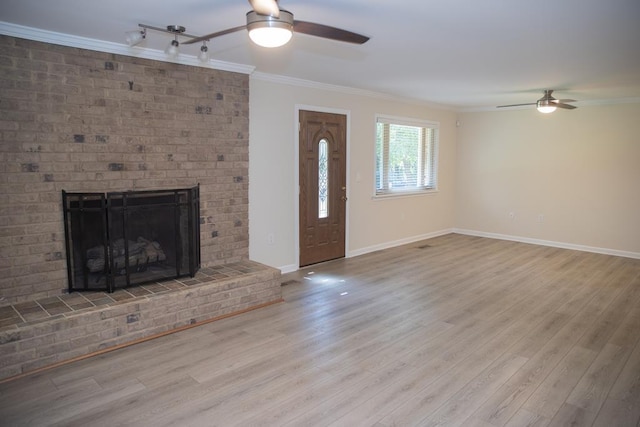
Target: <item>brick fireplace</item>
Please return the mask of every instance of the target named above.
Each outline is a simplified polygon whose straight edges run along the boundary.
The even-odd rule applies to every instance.
[[[0,304],[0,308],[56,298],[62,301],[68,287],[61,192],[109,192],[200,187],[200,244],[202,269],[207,272],[233,265],[232,283],[223,281],[218,284],[223,290],[236,289],[244,280],[235,273],[242,271],[266,273],[267,281],[278,282],[279,272],[248,261],[248,155],[249,77],[245,74],[155,61],[54,45],[0,35]],[[243,303],[225,310],[242,309],[281,298],[274,285],[268,292],[262,285],[259,298],[244,298]],[[181,289],[180,299],[196,294],[218,296],[204,297],[203,301],[221,298],[218,291]],[[201,321],[208,315],[202,309],[199,317],[186,315],[176,325]],[[0,345],[18,341],[10,334],[0,338]],[[152,308],[166,313],[163,303],[153,300]],[[125,323],[136,317],[120,307]],[[214,276],[196,277],[200,284],[207,283]],[[18,313],[17,323],[27,320]]]
[[[0,211],[2,227],[0,293],[5,302],[17,302],[60,294],[67,288],[61,192],[100,192],[193,187],[200,182],[202,266],[220,265],[248,258],[248,151],[249,77],[243,74],[89,51],[2,36],[0,44],[5,60],[1,65],[1,175]]]

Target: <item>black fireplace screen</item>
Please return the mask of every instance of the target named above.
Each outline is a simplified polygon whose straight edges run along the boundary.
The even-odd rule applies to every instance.
[[[64,214],[69,291],[109,291],[139,285],[145,283],[187,276],[193,277],[200,266],[199,186],[188,189],[99,193],[70,193],[62,191]]]

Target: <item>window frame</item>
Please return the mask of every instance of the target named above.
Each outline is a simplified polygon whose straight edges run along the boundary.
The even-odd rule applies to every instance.
[[[436,121],[402,117],[380,114],[376,114],[374,126],[375,137],[373,154],[374,162],[373,198],[378,199],[400,197],[423,195],[430,194],[438,192],[439,137],[440,131],[440,123]],[[429,181],[433,182],[431,186],[390,189],[378,189],[377,181],[378,169],[377,153],[378,145],[378,123],[392,124],[401,126],[418,127],[425,129],[433,129],[435,134],[431,141],[425,140],[423,146],[419,148],[422,153],[427,152],[427,144],[432,144],[432,154],[431,159],[425,158],[423,163],[420,167],[426,169],[431,163],[431,172]]]

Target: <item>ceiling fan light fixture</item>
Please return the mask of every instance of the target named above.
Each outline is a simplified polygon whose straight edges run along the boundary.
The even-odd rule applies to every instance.
[[[556,104],[557,100],[552,95],[553,90],[544,90],[544,96],[537,101],[536,106],[538,111],[542,113],[547,114],[554,112],[557,108]]]
[[[280,10],[280,16],[278,17],[257,14],[254,10],[247,13],[247,30],[252,41],[258,45],[269,48],[279,47],[284,45],[289,42],[292,37],[293,29],[293,14],[284,10]]]
[[[136,46],[137,45],[143,41],[146,37],[146,29],[142,29],[144,30],[139,30],[129,31],[125,33],[126,35],[126,41],[130,47]]]
[[[170,25],[166,27],[168,32],[172,33],[175,35],[173,40],[170,43],[165,49],[165,54],[167,54],[170,59],[176,60],[179,55],[179,48],[178,35],[184,33],[186,29],[182,26],[176,25]]]
[[[170,43],[165,49],[165,53],[169,58],[173,59],[177,59],[179,55],[179,42],[175,39],[170,42]]]
[[[206,42],[203,42],[202,47],[201,45],[200,51],[198,55],[198,60],[203,63],[207,63],[209,61],[210,57],[208,50],[208,47],[206,46]]]
[[[546,101],[538,101],[537,104],[537,109],[539,112],[547,114],[556,111],[557,107],[553,105],[550,102]]]

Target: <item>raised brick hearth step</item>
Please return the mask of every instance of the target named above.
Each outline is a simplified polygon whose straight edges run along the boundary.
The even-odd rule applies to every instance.
[[[119,290],[111,294],[100,292],[67,294],[38,300],[0,307],[0,380],[34,371],[41,368],[135,342],[220,317],[281,301],[280,271],[252,261],[243,261],[236,263],[201,269],[194,278],[186,278],[154,283],[134,288]]]

